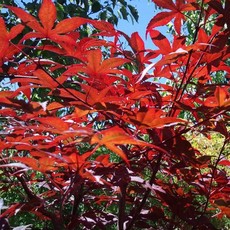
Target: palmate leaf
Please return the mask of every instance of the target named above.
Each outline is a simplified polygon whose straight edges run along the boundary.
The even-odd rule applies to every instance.
[[[23,30],[24,28],[24,26],[20,24],[17,25],[12,27],[9,32],[7,29],[4,21],[3,18],[0,17],[0,67],[4,61],[5,60],[8,58],[11,58],[15,53],[20,52],[20,49],[15,46],[11,44],[11,40],[18,36]]]
[[[86,54],[87,54],[87,57],[85,66],[81,64],[82,65],[77,64],[73,65],[72,64],[64,74],[66,75],[75,74],[76,74],[81,71],[86,73],[89,75],[99,75],[113,73],[121,73],[121,71],[116,68],[128,62],[131,62],[127,59],[121,58],[111,58],[103,60],[102,53],[100,49],[95,49],[93,50],[88,50]]]
[[[91,153],[90,151],[80,155],[79,153],[75,152],[67,156],[63,156],[63,159],[67,162],[69,167],[70,167],[74,170],[78,170],[82,168],[83,167],[88,164],[88,163],[87,159],[92,155],[92,151]]]
[[[41,23],[34,17],[20,8],[11,6],[5,6],[9,9],[21,19],[23,23],[32,29],[34,31],[28,33],[24,36],[22,40],[25,40],[33,38],[48,38],[51,40],[60,44],[66,43],[70,45],[76,45],[76,40],[70,36],[65,34],[74,31],[82,25],[87,23],[91,24],[98,29],[102,31],[96,35],[112,36],[116,36],[118,35],[111,23],[105,22],[96,22],[98,21],[79,17],[74,17],[65,19],[59,22],[55,25],[57,18],[57,11],[54,3],[50,0],[43,0],[41,7],[38,13],[39,18]]]
[[[176,0],[175,3],[171,0],[152,0],[154,3],[160,7],[162,7],[169,10],[169,12],[161,12],[156,15],[150,22],[147,27],[147,32],[148,32],[152,29],[159,26],[163,26],[165,25],[173,19],[175,18],[174,25],[175,25],[175,29],[178,34],[180,34],[181,26],[181,22],[184,18],[183,12],[189,11],[196,10],[196,7],[190,3],[185,4],[184,1],[185,0]]]
[[[24,26],[20,24],[14,26],[9,30],[11,31],[7,31],[7,29],[4,21],[3,18],[0,17],[0,39],[2,43],[4,40],[8,42],[12,39],[14,38],[21,33],[24,28]]]
[[[168,52],[172,51],[172,49],[170,43],[166,37],[161,33],[159,31],[155,30],[152,29],[150,32],[150,36],[154,44],[159,48],[160,54],[165,54],[163,55],[170,53]]]
[[[139,140],[134,137],[129,135],[122,129],[116,126],[109,129],[96,133],[91,139],[91,144],[97,144],[96,150],[99,146],[105,146],[110,150],[117,154],[119,156],[129,165],[129,161],[127,157],[123,151],[116,145],[122,145],[127,144],[143,146],[147,147],[151,147],[157,150],[162,152],[167,153],[165,150],[159,147],[149,143]]]
[[[93,35],[109,36],[115,36],[117,37],[119,35],[118,32],[117,32],[112,24],[102,20],[103,21],[91,20],[87,20],[97,29],[101,31]]]
[[[145,46],[144,42],[138,33],[139,32],[136,32],[132,34],[129,42],[130,44],[130,45],[135,53],[138,63],[140,71],[141,70],[143,69],[145,61],[149,61],[147,60],[145,60]]]
[[[146,111],[140,111],[134,116],[130,116],[131,120],[139,125],[139,128],[144,128],[148,129],[157,128],[162,128],[168,126],[173,126],[179,124],[184,124],[188,123],[184,120],[179,118],[173,117],[165,117],[165,115],[162,111],[154,109],[149,109]]]
[[[41,22],[44,28],[47,32],[51,30],[53,27],[57,17],[56,7],[55,6],[52,2],[51,0],[43,0],[43,4],[42,4],[38,15]]]
[[[93,50],[89,50],[85,51],[86,55],[86,59],[84,64],[74,64],[68,67],[68,68],[58,80],[60,80],[60,82],[64,82],[68,77],[68,76],[75,75],[79,75],[79,77],[89,82],[89,84],[98,87],[102,84],[107,83],[105,84],[110,85],[114,83],[117,79],[123,80],[121,78],[116,76],[123,74],[126,75],[126,71],[119,67],[125,64],[126,63],[130,62],[128,59],[124,58],[117,58],[113,57],[108,59],[104,59],[102,53],[101,49],[91,49]],[[78,74],[80,73],[84,73],[88,75],[87,76]]]
[[[131,34],[131,37],[130,37],[125,33],[121,31],[118,32],[127,40],[127,41],[132,49],[132,52],[130,51],[125,51],[124,54],[127,57],[137,63],[140,72],[141,71],[142,71],[146,63],[152,63],[149,61],[158,56],[158,54],[151,50],[145,48],[144,40],[141,37],[138,32],[135,32]],[[133,52],[133,54],[131,53]]]
[[[11,6],[5,6],[9,9],[21,19],[24,24],[31,28],[33,32],[28,33],[24,36],[23,40],[34,38],[48,38],[54,41],[59,42],[67,42],[74,45],[75,41],[71,37],[63,35],[64,34],[72,31],[76,29],[80,26],[90,21],[84,18],[74,17],[70,19],[66,19],[60,22],[55,27],[55,23],[57,19],[56,13],[56,8],[54,4],[51,0],[43,0],[41,7],[38,13],[39,18],[41,23],[34,17],[20,8]]]
[[[95,111],[96,110],[98,109],[99,110],[107,107],[106,104],[109,105],[118,105],[122,104],[124,100],[121,100],[121,98],[117,92],[117,87],[111,85],[107,87],[105,87],[101,90],[97,90],[97,89],[91,86],[80,84],[85,93],[86,94],[82,94],[83,97],[82,98],[85,102],[91,106],[94,106]],[[141,96],[145,95],[144,94],[143,92],[142,95],[138,95]],[[112,78],[112,81],[114,81],[114,78]],[[110,107],[106,108],[109,109],[109,108]]]
[[[137,144],[144,145],[141,142],[125,133],[121,128],[117,127],[113,127],[113,128],[108,129],[94,135],[91,140],[91,144],[97,144],[97,147],[105,145],[103,146],[105,146],[112,151],[122,158],[128,165],[129,163],[128,159],[127,157],[123,151],[118,147],[115,145],[132,144]]]
[[[85,69],[85,72],[88,74],[93,76],[97,75],[101,76],[100,75],[112,73],[120,73],[120,70],[115,67],[118,67],[130,61],[128,59],[120,58],[111,58],[104,60],[103,61],[102,54],[102,53],[100,49],[95,49],[97,50],[91,50],[87,52],[87,55],[88,63]]]

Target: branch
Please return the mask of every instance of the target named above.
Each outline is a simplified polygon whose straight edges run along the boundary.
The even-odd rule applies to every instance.
[[[28,203],[33,202],[32,205],[35,206],[35,205],[39,207],[38,208],[37,210],[43,214],[45,216],[51,219],[51,221],[53,225],[54,229],[58,230],[62,230],[64,229],[64,225],[61,216],[57,214],[54,214],[45,209],[44,204],[44,200],[43,200],[35,194],[32,191],[27,185],[25,180],[23,176],[16,176],[19,181],[21,184],[28,197]]]
[[[124,230],[124,223],[125,209],[126,193],[127,184],[122,184],[122,186],[120,186],[120,191],[121,189],[120,193],[119,206],[118,221],[118,230]]]
[[[175,100],[176,102],[179,95],[181,88],[182,90],[181,94],[178,100],[180,101],[181,97],[182,96],[187,85],[189,81],[187,81],[187,83],[184,88],[183,85],[186,78],[187,73],[189,68],[189,64],[192,56],[193,50],[190,50],[189,53],[188,60],[187,58],[186,68],[184,73],[179,87],[176,92],[175,99],[174,97],[173,103],[171,108],[172,108],[169,113],[171,117],[175,112],[175,109],[173,107],[175,103]],[[196,29],[193,40],[192,44],[194,44],[197,38],[199,29],[200,29],[199,25],[202,18],[203,9],[204,1],[205,0],[202,0],[200,13],[199,16],[197,24]],[[193,71],[194,72],[199,63],[199,62],[198,62]],[[192,76],[192,74],[189,75]],[[198,60],[200,61],[200,59]]]
[[[137,208],[131,220],[130,221],[127,225],[126,230],[131,230],[133,227],[135,223],[138,219],[142,209],[143,209],[144,206],[151,191],[151,190],[149,187],[146,191],[140,204]],[[161,152],[158,156],[158,158],[156,164],[152,173],[151,180],[150,178],[149,184],[152,185],[155,180],[156,175],[159,169],[161,164],[161,160],[163,156],[163,155]]]
[[[81,176],[80,178],[79,174],[76,174],[74,179],[72,180],[72,184],[70,189],[66,192],[69,192],[69,196],[73,195],[74,199],[73,205],[72,207],[72,211],[69,224],[68,225],[68,230],[75,229],[75,228],[77,224],[79,215],[77,214],[78,210],[80,203],[81,203],[84,196],[84,188],[83,183],[81,180]]]

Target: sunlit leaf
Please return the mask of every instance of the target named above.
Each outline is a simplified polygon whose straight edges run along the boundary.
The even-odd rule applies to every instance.
[[[215,94],[215,97],[217,102],[219,106],[222,106],[224,103],[227,95],[226,94],[225,90],[220,87],[217,87],[214,94]]]
[[[57,13],[56,12],[56,8],[54,4],[51,0],[43,0],[40,10],[38,15],[43,26],[45,30],[51,30],[53,27],[56,20]]]

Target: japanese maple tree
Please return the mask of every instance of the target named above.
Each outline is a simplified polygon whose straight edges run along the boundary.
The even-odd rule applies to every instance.
[[[152,50],[147,48],[139,34],[135,32],[130,36],[121,31],[116,30],[109,22],[80,17],[70,17],[62,20],[58,19],[56,5],[50,0],[43,0],[40,8],[35,17],[17,6],[1,5],[4,11],[9,11],[18,18],[17,23],[10,27],[4,17],[0,17],[0,77],[11,82],[0,91],[0,122],[1,134],[0,189],[4,204],[0,217],[0,225],[9,230],[7,219],[13,227],[18,215],[25,214],[32,218],[22,223],[25,225],[34,224],[32,219],[41,220],[39,229],[120,229],[224,229],[229,222],[230,213],[229,202],[229,127],[230,93],[229,89],[230,57],[230,22],[227,14],[230,8],[230,1],[212,0],[152,0],[162,11],[153,17],[146,29],[146,34],[151,37],[156,49]],[[211,156],[200,151],[191,145],[190,138],[198,134],[210,138],[213,132],[222,137],[222,142],[218,154]],[[173,33],[170,39],[159,31],[157,27],[167,25],[170,21],[173,25]],[[81,28],[87,29],[89,36],[82,36]],[[122,41],[126,40],[130,47],[123,48]],[[223,80],[219,82],[215,81],[219,75]]]

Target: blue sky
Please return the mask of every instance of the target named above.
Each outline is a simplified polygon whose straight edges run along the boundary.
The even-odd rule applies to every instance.
[[[129,1],[131,2],[127,1],[134,6],[135,6],[138,11],[139,15],[139,20],[137,24],[136,21],[133,25],[131,19],[128,20],[130,21],[123,20],[119,20],[119,23],[117,29],[118,29],[124,32],[129,35],[133,34],[132,33],[137,31],[141,37],[142,37],[145,42],[146,48],[154,48],[154,46],[149,37],[147,38],[149,39],[145,40],[146,39],[145,35],[146,31],[146,28],[149,22],[157,13],[157,11],[153,2],[152,1],[144,0],[131,0]],[[162,34],[166,32],[164,28],[163,32],[161,27],[160,30],[161,29]],[[159,28],[155,28],[158,29],[159,29]]]

